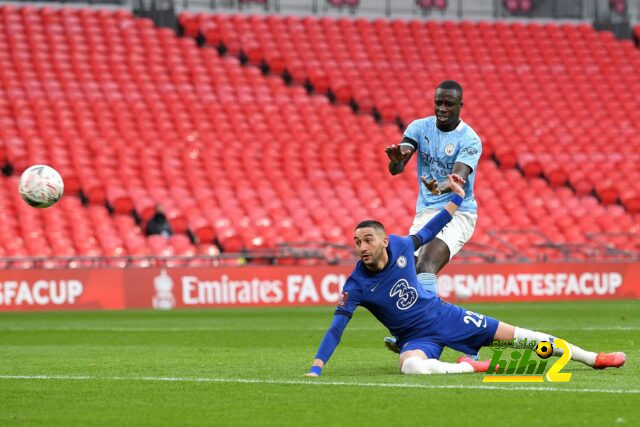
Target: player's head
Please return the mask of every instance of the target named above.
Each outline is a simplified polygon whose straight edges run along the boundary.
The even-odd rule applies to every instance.
[[[462,94],[463,96],[463,90],[461,86],[458,82],[451,80],[445,80],[436,89],[434,100],[434,110],[437,121],[438,127],[450,130],[454,129],[458,123],[461,109],[463,105]]]
[[[356,247],[356,251],[366,268],[373,271],[381,270],[386,264],[388,260],[386,249],[388,245],[388,238],[384,226],[380,222],[373,220],[367,220],[361,222],[356,226],[354,234],[354,240]]]

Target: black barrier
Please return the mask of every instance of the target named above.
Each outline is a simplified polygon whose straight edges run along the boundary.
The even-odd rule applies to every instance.
[[[133,12],[136,16],[152,19],[156,26],[170,28],[174,30],[178,29],[175,3],[173,0],[132,0],[131,4]]]

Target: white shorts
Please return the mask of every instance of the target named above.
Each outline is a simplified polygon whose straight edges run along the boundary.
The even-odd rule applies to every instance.
[[[463,245],[471,238],[476,226],[477,218],[477,214],[468,212],[456,211],[451,220],[436,237],[444,242],[448,247],[450,251],[450,259],[459,252]],[[410,229],[410,234],[415,234],[430,220],[442,210],[440,209],[424,209],[417,214]],[[417,257],[419,250],[415,252]]]

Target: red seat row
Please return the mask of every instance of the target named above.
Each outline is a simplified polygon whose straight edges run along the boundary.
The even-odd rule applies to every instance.
[[[5,221],[1,221],[0,248],[9,255],[191,255],[215,251],[218,244],[226,253],[271,248],[289,241],[326,242],[350,245],[353,225],[365,218],[379,218],[392,233],[406,233],[413,219],[418,181],[413,163],[403,175],[389,176],[383,147],[402,138],[396,124],[377,124],[371,115],[355,115],[348,106],[331,104],[325,96],[309,95],[300,85],[287,86],[279,76],[265,76],[255,67],[244,67],[234,56],[220,57],[214,49],[200,48],[192,41],[123,12],[5,6],[0,7],[0,148],[1,160],[14,167],[14,177],[3,178]],[[500,242],[499,234],[514,228],[541,236],[539,242],[588,242],[592,235],[612,231],[612,223],[621,230],[637,232],[638,218],[617,205],[605,206],[587,192],[577,197],[566,187],[554,188],[541,178],[527,179],[514,169],[498,168],[489,158],[494,155],[501,163],[511,155],[515,167],[528,152],[516,149],[508,137],[516,132],[510,123],[527,124],[513,112],[521,107],[510,97],[506,108],[491,108],[501,90],[517,95],[523,86],[497,82],[492,76],[496,64],[488,64],[478,86],[470,85],[463,117],[485,137],[485,156],[478,169],[477,191],[481,217],[472,243],[493,249],[498,260],[512,257]],[[444,68],[422,81],[411,77],[416,87],[404,86],[409,73],[400,66],[405,53],[422,58],[419,50],[396,49],[394,43],[378,43],[379,48],[369,48],[376,59],[359,70],[371,80],[355,80],[342,53],[334,50],[329,57],[289,57],[285,46],[296,44],[281,28],[310,28],[303,32],[311,44],[312,30],[321,28],[312,44],[328,49],[334,39],[325,38],[324,28],[342,33],[344,27],[354,34],[378,34],[404,40],[407,31],[448,32],[523,32],[504,25],[433,23],[304,18],[230,16],[214,19],[198,17],[198,27],[208,22],[227,29],[218,34],[228,38],[238,22],[261,23],[272,43],[264,55],[266,60],[281,59],[283,66],[302,64],[294,79],[309,76],[316,86],[323,81],[344,98],[337,88],[375,96],[367,99],[386,116],[417,117],[424,115],[434,80],[447,75]],[[42,212],[29,208],[16,197],[16,175],[32,163],[47,163],[61,171],[68,193],[56,207]],[[131,214],[148,219],[160,203],[177,235],[168,240],[144,237]],[[513,238],[510,245],[532,257],[542,254],[550,258],[566,256],[557,250],[530,245],[526,238]],[[245,39],[231,39],[224,42],[239,53]],[[248,45],[263,49],[253,38],[261,36],[247,29]],[[395,102],[410,88],[412,102]],[[477,106],[475,93],[486,94],[488,100]],[[191,231],[200,243],[194,247],[185,235]],[[591,40],[609,46],[609,39],[595,35]],[[633,75],[621,73],[620,80],[633,81]],[[547,74],[529,82],[549,82]],[[389,80],[380,83],[376,69]],[[557,38],[573,32],[561,28]],[[333,65],[345,75],[333,76]],[[550,116],[549,131],[558,123]],[[509,62],[512,73],[521,65]],[[480,119],[484,110],[491,121]],[[592,34],[578,26],[578,33]],[[79,196],[89,202],[82,206]]]
[[[408,122],[431,112],[430,94],[439,81],[449,78],[458,79],[466,89],[464,117],[484,138],[485,150],[505,167],[519,166],[530,176],[542,175],[555,186],[580,181],[578,194],[594,193],[605,203],[620,202],[631,212],[637,212],[637,200],[640,196],[640,181],[629,178],[629,168],[637,175],[640,171],[636,162],[630,158],[640,152],[640,102],[635,94],[640,90],[640,52],[629,42],[616,41],[609,32],[598,33],[587,24],[540,24],[468,22],[398,21],[334,18],[183,14],[180,20],[198,28],[210,44],[224,43],[231,53],[245,52],[250,63],[275,63],[274,71],[286,70],[298,82],[308,81],[320,93],[331,91],[340,103],[356,102],[361,112],[376,110],[383,120]],[[613,90],[621,94],[617,106],[621,116],[609,114],[600,102]],[[616,192],[602,191],[603,185],[596,172],[607,173],[606,188],[614,187]],[[623,166],[601,161],[603,157],[624,157]],[[583,179],[572,174],[575,170],[590,171],[590,178]]]

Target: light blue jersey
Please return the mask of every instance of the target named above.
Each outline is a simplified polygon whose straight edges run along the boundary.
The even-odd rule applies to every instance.
[[[436,196],[431,194],[421,181],[419,176],[425,176],[428,180],[435,179],[439,182],[447,181],[447,175],[452,173],[453,167],[456,162],[460,162],[469,166],[472,170],[464,187],[466,197],[458,210],[477,214],[477,206],[474,196],[473,189],[476,169],[482,150],[482,145],[479,136],[465,123],[461,120],[457,127],[449,132],[443,132],[436,128],[436,116],[432,116],[416,120],[411,123],[404,132],[404,136],[418,143],[418,147],[413,147],[417,150],[419,196],[417,200],[416,213],[426,208],[441,209],[453,196],[451,192]]]

